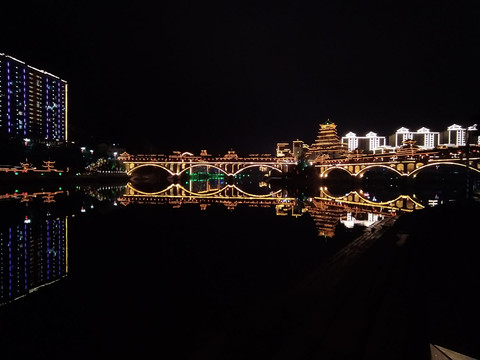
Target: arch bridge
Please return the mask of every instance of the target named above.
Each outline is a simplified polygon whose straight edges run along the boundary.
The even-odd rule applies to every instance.
[[[418,172],[426,168],[444,165],[454,165],[476,173],[480,173],[480,157],[476,151],[472,157],[460,156],[456,153],[449,153],[448,156],[439,156],[438,153],[430,153],[420,154],[410,157],[397,157],[390,154],[388,157],[384,155],[380,156],[369,156],[340,159],[330,159],[314,165],[319,171],[320,177],[327,177],[330,172],[336,169],[344,170],[351,175],[357,177],[362,177],[365,172],[372,169],[384,168],[394,172],[401,176],[411,176],[415,177]]]
[[[298,164],[293,157],[285,157],[281,158],[273,157],[268,154],[264,155],[254,155],[246,157],[239,157],[234,151],[229,151],[224,157],[214,157],[210,155],[203,155],[197,156],[187,152],[170,155],[145,154],[133,155],[126,153],[121,154],[119,158],[125,165],[127,174],[130,175],[136,170],[142,167],[157,167],[164,170],[173,176],[178,176],[190,170],[190,172],[196,168],[207,168],[207,171],[213,169],[227,176],[234,176],[248,168],[257,167],[268,169],[282,173],[287,172],[290,166]]]

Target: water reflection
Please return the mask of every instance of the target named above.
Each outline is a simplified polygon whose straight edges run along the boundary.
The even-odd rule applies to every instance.
[[[275,323],[274,316],[257,324],[260,315],[272,310],[281,298],[322,264],[360,235],[365,227],[381,219],[420,209],[432,200],[448,201],[449,192],[436,193],[432,187],[422,194],[419,187],[372,186],[361,188],[354,183],[318,184],[302,187],[273,183],[268,173],[253,172],[231,179],[212,173],[175,179],[144,176],[116,186],[52,186],[48,188],[9,188],[1,191],[0,252],[1,305],[20,297],[24,299],[1,307],[3,351],[8,348],[16,351],[27,342],[30,348],[45,354],[54,347],[66,357],[86,357],[93,352],[106,354],[121,353],[126,348],[136,354],[143,349],[152,350],[152,344],[163,349],[191,353],[206,338],[219,331],[236,339],[237,329],[250,333],[252,328]],[[39,287],[45,288],[34,296],[24,297]],[[384,189],[407,189],[411,192]]]
[[[370,226],[378,220],[454,200],[465,196],[464,179],[447,167],[433,168],[420,173],[416,179],[406,181],[403,177],[384,169],[368,171],[360,180],[356,180],[344,171],[333,172],[323,182],[301,189],[278,185],[271,181],[269,169],[251,168],[229,179],[221,172],[204,167],[195,169],[192,173],[186,172],[178,179],[165,179],[158,181],[159,177],[155,175],[154,182],[150,176],[136,177],[127,185],[124,195],[119,198],[119,202],[126,206],[131,203],[144,204],[170,204],[177,207],[187,204],[198,204],[203,211],[211,204],[224,204],[230,211],[241,205],[252,207],[272,207],[277,215],[301,216],[307,214],[313,218],[319,235],[323,237],[334,237],[339,225],[349,228]]]
[[[19,207],[9,203],[10,207],[8,212],[2,208],[2,214],[9,214],[2,218],[0,225],[0,305],[23,296],[41,287],[52,283],[64,277],[68,272],[68,218],[64,216],[58,216],[48,211],[40,213],[36,207]],[[54,197],[61,193],[60,190],[55,192],[49,192],[1,194],[0,198],[24,203],[39,200],[46,204],[54,201]]]
[[[96,211],[102,203],[106,212],[119,205],[140,204],[168,204],[175,208],[197,204],[200,210],[206,210],[213,205],[220,204],[230,211],[241,208],[270,208],[276,216],[310,217],[315,225],[317,236],[325,238],[333,238],[349,229],[362,229],[380,220],[457,199],[466,195],[462,175],[433,168],[419,174],[415,181],[406,185],[397,179],[387,178],[369,174],[374,181],[355,182],[340,171],[337,178],[333,172],[326,182],[303,188],[283,186],[271,181],[269,170],[256,168],[247,169],[233,178],[228,178],[218,170],[198,167],[193,174],[186,172],[179,179],[172,179],[157,168],[147,169],[136,174],[128,184],[67,186],[52,185],[45,187],[5,185],[0,189],[0,210],[3,216],[0,222],[0,305],[24,296],[40,287],[56,282],[68,274],[68,224],[70,219],[83,213]]]
[[[11,186],[3,186],[0,190],[0,212],[2,216],[0,223],[0,306],[22,297],[37,290],[38,288],[55,283],[68,275],[68,227],[69,219],[77,214],[85,212],[94,208],[94,201],[101,201],[112,200],[114,205],[117,196],[125,187],[85,187],[77,186],[66,188],[60,185],[52,185],[47,188],[32,190],[33,186],[25,186],[18,188]]]

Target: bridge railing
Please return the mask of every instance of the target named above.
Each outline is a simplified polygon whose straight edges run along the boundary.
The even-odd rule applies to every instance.
[[[197,156],[168,155],[158,154],[139,154],[133,155],[126,153],[119,155],[118,159],[125,162],[203,162],[207,163],[218,162],[260,162],[291,163],[295,161],[293,157],[268,157],[264,156],[232,157]]]

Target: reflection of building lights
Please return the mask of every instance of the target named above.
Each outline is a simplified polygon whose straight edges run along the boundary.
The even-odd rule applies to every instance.
[[[355,218],[351,212],[348,212],[345,220],[340,220],[341,223],[347,228],[354,228],[354,226],[361,226],[368,227],[375,223],[376,222],[382,219],[384,219],[384,216],[379,215],[379,214],[367,213],[367,219],[360,220],[360,219]]]

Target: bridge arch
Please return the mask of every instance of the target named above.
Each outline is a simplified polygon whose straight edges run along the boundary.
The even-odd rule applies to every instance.
[[[183,192],[189,196],[199,197],[206,198],[218,196],[226,197],[227,196],[225,192],[232,189],[238,193],[237,196],[232,197],[247,197],[261,199],[277,198],[279,194],[280,195],[282,191],[281,189],[271,193],[267,194],[253,194],[245,191],[235,185],[226,185],[219,189],[209,192],[195,192],[190,190],[179,184],[171,184],[167,187],[159,191],[151,192],[144,191],[137,188],[131,184],[128,184],[127,187],[134,193],[140,195],[154,196],[158,196],[165,195],[163,196],[181,197],[181,195],[172,195],[169,193],[173,190],[177,192]]]
[[[466,168],[467,168],[467,165],[462,163],[446,161],[447,162],[435,162],[428,164],[422,166],[417,168],[408,175],[414,177],[422,170],[428,167],[446,165],[453,165],[460,166]],[[480,173],[480,170],[471,166],[468,166],[469,169],[478,172],[476,173]]]
[[[166,171],[171,175],[175,175],[174,174],[171,170],[164,166],[160,164],[154,163],[145,163],[147,164],[142,164],[138,165],[127,171],[127,175],[131,175],[134,172],[140,168],[145,167],[157,167],[162,169]]]
[[[177,175],[180,175],[187,171],[197,167],[209,167],[214,168],[221,171],[222,172],[226,175],[230,175],[223,169],[215,165],[208,164],[204,163],[206,164],[199,163],[201,164],[196,164],[190,165],[187,167],[181,170]]]
[[[232,188],[239,192],[241,194],[243,194],[247,196],[247,197],[258,198],[272,198],[277,197],[277,195],[281,194],[282,190],[282,189],[272,192],[268,194],[253,194],[245,191],[235,185],[226,185],[230,188]]]
[[[394,168],[394,167],[382,164],[372,164],[374,165],[369,165],[361,169],[361,170],[354,174],[355,176],[359,176],[361,177],[368,171],[377,168],[382,168],[387,169],[396,173],[399,175],[403,176],[407,174],[403,173],[396,168]]]
[[[389,200],[381,201],[374,201],[369,199],[365,197],[365,195],[357,191],[352,191],[344,196],[336,197],[328,193],[328,191],[322,190],[322,195],[326,198],[333,201],[341,202],[349,202],[348,198],[351,196],[356,196],[363,204],[375,207],[397,207],[393,204],[398,204],[399,201],[405,201],[410,202],[416,207],[421,209],[425,207],[422,204],[415,200],[409,195],[399,195],[393,199]],[[406,209],[398,207],[398,209],[402,210],[406,210]]]
[[[239,169],[235,172],[232,174],[235,176],[241,172],[249,168],[258,167],[266,167],[277,171],[281,173],[283,173],[284,172],[280,169],[272,165],[266,164],[252,164]]]
[[[341,170],[352,176],[354,175],[348,168],[341,166],[333,166],[325,169],[320,175],[320,177],[326,177],[330,174],[329,173],[335,170]]]

